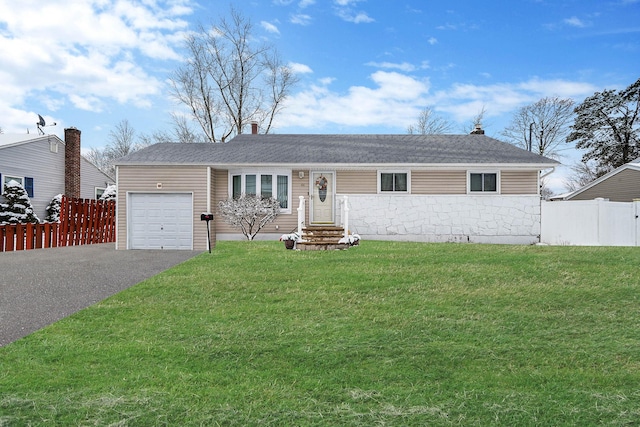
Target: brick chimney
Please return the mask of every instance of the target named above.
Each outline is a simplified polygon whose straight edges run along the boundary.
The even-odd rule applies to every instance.
[[[474,130],[469,133],[471,134],[485,134],[485,132],[482,128],[480,123],[478,123],[477,125],[476,123]]]
[[[65,196],[72,198],[80,198],[81,196],[80,169],[81,141],[81,131],[73,127],[65,129]]]
[[[258,122],[256,121],[252,121],[251,124],[251,133],[254,135],[258,134]]]

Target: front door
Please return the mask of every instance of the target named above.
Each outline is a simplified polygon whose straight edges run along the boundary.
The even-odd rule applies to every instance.
[[[332,225],[335,223],[334,216],[335,176],[334,172],[311,172],[311,182],[312,190],[311,197],[310,220],[311,225]]]

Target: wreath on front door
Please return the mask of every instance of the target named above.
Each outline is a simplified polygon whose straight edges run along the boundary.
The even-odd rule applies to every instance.
[[[327,192],[327,186],[328,182],[327,178],[321,175],[320,176],[315,182],[315,184],[318,189],[319,197],[321,202],[324,202],[326,198]]]

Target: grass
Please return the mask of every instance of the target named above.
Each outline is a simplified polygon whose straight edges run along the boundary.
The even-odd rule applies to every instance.
[[[639,425],[640,417],[640,248],[553,247],[366,242],[348,251],[318,252],[288,252],[277,242],[220,242],[212,254],[206,253],[25,338],[0,349],[0,426],[77,425],[147,426],[164,425],[357,425],[448,426]]]

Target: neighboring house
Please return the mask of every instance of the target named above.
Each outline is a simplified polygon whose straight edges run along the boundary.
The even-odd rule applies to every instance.
[[[242,134],[225,144],[155,144],[123,158],[116,165],[118,193],[117,249],[168,248],[205,250],[207,246],[207,231],[205,223],[200,221],[201,213],[209,211],[216,215],[210,226],[213,240],[240,239],[242,235],[222,221],[216,210],[219,201],[245,193],[251,193],[277,197],[281,203],[281,214],[256,237],[264,239],[274,239],[297,228],[300,197],[306,202],[304,221],[306,225],[339,224],[343,208],[341,202],[348,195],[349,229],[364,239],[423,241],[481,242],[530,244],[540,241],[540,171],[555,168],[558,162],[483,135],[270,135]]]
[[[15,180],[22,184],[27,191],[37,216],[43,221],[46,216],[46,207],[54,196],[58,194],[65,194],[71,197],[94,199],[98,197],[108,184],[115,181],[104,173],[80,155],[80,131],[74,128],[67,128],[65,132],[65,142],[55,135],[0,134],[0,185],[3,190],[5,181]]]
[[[553,198],[553,200],[592,200],[598,198],[602,198],[617,202],[630,202],[640,198],[640,158],[621,166],[579,189],[564,195]]]

